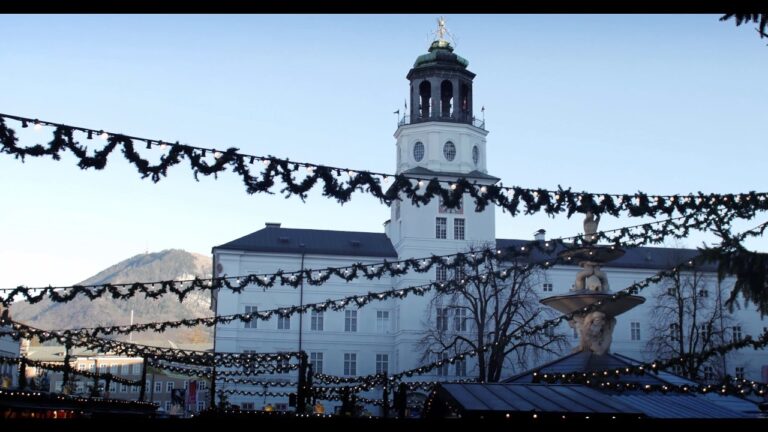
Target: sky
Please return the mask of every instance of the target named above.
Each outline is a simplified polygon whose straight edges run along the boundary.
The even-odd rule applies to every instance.
[[[219,149],[237,147],[244,153],[380,172],[394,172],[396,115],[408,93],[407,73],[417,56],[426,53],[436,26],[436,15],[0,15],[0,112],[148,138]],[[765,126],[768,122],[768,48],[751,26],[720,22],[712,15],[446,15],[457,53],[469,61],[469,69],[477,75],[474,84],[475,113],[484,105],[488,131],[488,171],[509,186],[555,189],[560,186],[597,193],[733,193],[768,190],[765,169]],[[116,152],[104,170],[80,170],[69,153],[59,161],[29,158],[25,164],[6,154],[0,155],[0,287],[71,285],[133,255],[175,248],[209,255],[214,247],[263,228],[266,222],[281,222],[283,227],[382,232],[390,210],[374,198],[358,192],[344,206],[313,192],[306,201],[268,194],[248,195],[238,175],[229,172],[196,181],[187,165],[176,166],[158,184],[145,179]],[[535,230],[546,228],[548,237],[572,236],[582,229],[581,219],[540,215],[513,217],[497,208],[496,237],[532,239]],[[21,136],[21,145],[50,141],[50,128],[36,132],[8,122]],[[666,245],[693,247],[717,240],[704,232]],[[642,219],[605,217],[601,230],[642,223]],[[762,237],[746,244],[754,250],[768,251],[768,241]],[[766,220],[764,216],[737,226],[748,229]]]

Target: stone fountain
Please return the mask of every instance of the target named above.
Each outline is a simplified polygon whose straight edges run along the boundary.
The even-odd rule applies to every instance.
[[[568,294],[549,297],[541,300],[542,304],[553,308],[564,314],[571,314],[597,302],[603,301],[594,311],[575,315],[569,325],[577,330],[579,335],[579,345],[575,351],[590,351],[595,354],[601,355],[609,352],[617,316],[643,303],[646,299],[636,295],[616,297],[611,293],[606,273],[601,269],[601,265],[619,258],[624,255],[624,251],[616,246],[596,246],[599,219],[590,211],[585,216],[583,246],[561,252],[559,256],[567,262],[579,264],[582,269],[576,276],[574,285]]]

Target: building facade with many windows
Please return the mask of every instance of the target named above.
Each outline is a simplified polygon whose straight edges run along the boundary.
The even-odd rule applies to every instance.
[[[328,267],[343,267],[356,263],[375,265],[387,261],[451,254],[478,247],[515,248],[530,240],[496,239],[493,206],[478,212],[467,194],[458,206],[447,206],[437,198],[425,205],[413,205],[407,200],[393,202],[383,233],[284,228],[278,223],[269,223],[262,229],[212,248],[215,274],[232,276],[312,269],[319,275]],[[469,331],[464,310],[433,306],[428,295],[372,302],[361,309],[353,306],[341,311],[317,311],[244,324],[237,321],[216,327],[215,350],[226,352],[307,352],[315,372],[345,377],[400,372],[441,358],[425,358],[418,343],[429,321],[442,330]],[[479,185],[494,185],[499,179],[486,171],[487,151],[485,123],[475,117],[473,105],[473,73],[467,69],[468,61],[454,53],[451,45],[442,39],[431,44],[428,54],[420,55],[407,75],[410,96],[409,107],[395,131],[396,173],[410,176],[420,187],[433,178],[451,182],[461,176]],[[276,286],[267,290],[253,285],[238,295],[223,289],[214,294],[213,309],[221,315],[267,310],[413,286],[456,277],[439,264],[427,273],[409,272],[401,277],[360,278],[347,282],[335,276],[322,285]],[[604,266],[614,292],[670,267],[682,256],[689,257],[696,251],[645,247],[628,250],[623,257]],[[614,332],[613,351],[642,360],[654,358],[646,347],[652,333],[654,297],[667,288],[660,285],[645,289],[646,303],[621,316]],[[572,288],[578,266],[560,265],[547,269],[536,282],[536,293],[541,297],[564,294]],[[728,361],[724,372],[759,379],[768,362],[763,352],[742,352]],[[761,333],[766,325],[755,312],[743,310],[722,327],[729,339]],[[436,369],[413,380],[445,380],[473,376],[474,360],[469,358]],[[287,398],[232,396],[228,401],[256,410],[267,403],[285,405]],[[565,324],[550,332],[566,335],[569,345],[578,346],[575,332]],[[263,390],[249,385],[217,382],[217,389]],[[719,284],[710,270],[707,285],[712,295]],[[295,371],[275,378],[296,381]],[[541,232],[535,238],[545,241]]]

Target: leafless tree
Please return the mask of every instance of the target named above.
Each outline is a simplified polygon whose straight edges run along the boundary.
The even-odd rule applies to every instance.
[[[517,330],[530,328],[553,316],[552,312],[540,305],[534,288],[541,278],[541,272],[527,263],[525,257],[503,260],[496,258],[480,259],[441,277],[441,269],[437,269],[437,281],[449,275],[458,283],[436,294],[431,300],[420,345],[423,350],[422,361],[431,361],[442,358],[448,358],[469,350],[475,350],[492,343],[491,348],[486,348],[477,358],[476,372],[477,379],[482,382],[498,382],[505,367],[526,368],[542,354],[559,352],[565,345],[565,336],[548,331],[540,331],[529,334]],[[456,367],[456,375],[460,377],[465,374],[466,364],[461,359]],[[447,375],[447,369],[437,373]],[[476,250],[468,251],[469,257]]]
[[[698,354],[727,342],[725,335],[726,330],[734,325],[733,320],[723,307],[723,291],[716,278],[696,269],[676,273],[661,284],[652,312],[651,335],[646,348],[658,358],[669,358],[686,356],[687,361],[675,370],[681,375],[693,380],[711,380],[722,377],[725,372],[720,358],[701,358]]]

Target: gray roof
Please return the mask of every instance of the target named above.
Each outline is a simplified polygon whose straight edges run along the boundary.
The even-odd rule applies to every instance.
[[[533,412],[595,414],[641,414],[642,411],[588,387],[579,385],[514,384],[494,384],[464,383],[462,384],[442,384],[438,397],[451,400],[456,407],[465,414],[469,412]]]
[[[731,396],[725,396],[713,395],[719,399],[710,398],[700,395],[669,394],[634,392],[625,392],[612,395],[611,398],[620,401],[653,418],[672,419],[722,419],[753,418],[761,416],[756,404]],[[738,400],[752,407],[752,412],[738,411],[733,409],[734,405],[728,403],[729,399]]]
[[[613,261],[603,264],[603,267],[612,268],[647,269],[659,270],[672,268],[672,267],[698,255],[699,251],[695,249],[669,248],[654,247],[638,247],[625,249],[625,254],[621,257]],[[531,240],[507,239],[496,239],[497,248],[502,249],[510,247],[518,247],[529,243]],[[531,254],[532,260],[542,260],[548,257],[555,257],[564,248],[560,247],[550,255],[546,255],[536,250]],[[716,265],[712,263],[707,263],[697,267],[702,270],[712,271],[716,270]]]
[[[275,226],[267,226],[267,227],[235,240],[213,247],[214,250],[219,249],[256,252],[267,252],[289,254],[299,254],[303,252],[307,254],[397,258],[397,254],[390,240],[385,234],[381,233],[282,228]]]
[[[403,171],[401,174],[408,176],[419,176],[431,179],[431,178],[440,176],[462,178],[460,177],[469,178],[473,178],[489,180],[493,180],[494,183],[501,179],[484,173],[477,170],[474,170],[468,173],[438,171],[434,171],[424,167],[419,166]]]
[[[639,411],[650,417],[667,419],[684,418],[755,418],[761,415],[756,404],[747,400],[734,396],[726,396],[707,394],[666,394],[654,392],[630,391],[616,392],[612,390],[594,390],[605,396],[621,402],[631,407],[631,412]],[[585,371],[614,370],[642,363],[627,356],[608,353],[601,355],[581,351],[560,358],[508,379],[503,382],[513,385],[531,385],[533,370],[544,373],[564,373]],[[658,372],[648,372],[642,375],[621,375],[618,381],[656,385],[668,384],[673,385],[696,385],[698,383],[668,372],[660,371]],[[545,384],[552,387],[569,387],[573,385],[556,384]]]
[[[269,224],[265,228],[229,242],[214,247],[213,250],[220,249],[253,252],[265,252],[289,254],[306,254],[392,258],[399,258],[389,238],[382,233],[282,228],[277,224]],[[626,250],[624,256],[603,266],[605,267],[643,269],[667,269],[680,262],[697,255],[698,251],[691,249],[685,249],[650,247],[639,247]],[[497,248],[502,249],[528,244],[531,240],[509,239],[496,239]],[[531,260],[542,261],[548,256],[534,249]],[[715,270],[715,264],[708,264],[700,268],[707,270]],[[554,257],[562,249],[557,249],[549,256]]]
[[[582,372],[623,369],[629,366],[635,366],[641,364],[641,362],[619,354],[608,353],[599,355],[586,351],[579,351],[562,357],[533,369],[504,380],[507,383],[529,383],[533,381],[532,375],[535,370],[544,373],[559,373]],[[640,375],[622,375],[621,381],[641,384],[660,385],[666,384],[675,385],[696,385],[696,383],[676,375],[661,370],[656,373],[650,372]]]

